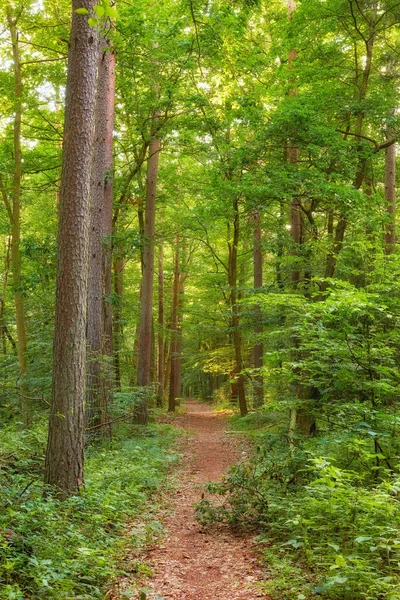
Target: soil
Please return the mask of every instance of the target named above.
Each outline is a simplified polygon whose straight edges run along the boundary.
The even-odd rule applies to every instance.
[[[237,461],[246,453],[245,446],[225,432],[226,422],[224,417],[215,413],[209,407],[189,399],[186,403],[187,413],[178,417],[173,423],[189,431],[189,440],[173,510],[164,521],[166,536],[162,544],[151,549],[144,558],[154,574],[145,586],[153,591],[146,598],[153,600],[160,598],[167,600],[253,600],[266,597],[256,583],[264,577],[258,561],[255,547],[250,536],[237,535],[225,527],[203,528],[194,518],[194,504],[202,498],[205,482],[218,480],[226,473],[228,466]]]

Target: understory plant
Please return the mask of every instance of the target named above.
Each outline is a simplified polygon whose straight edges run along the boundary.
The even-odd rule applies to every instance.
[[[399,420],[396,409],[399,386],[398,374],[400,350],[398,327],[400,310],[396,288],[377,284],[366,291],[342,282],[333,284],[323,296],[317,294],[313,302],[305,304],[302,295],[266,293],[258,296],[264,321],[264,381],[267,400],[263,408],[233,422],[235,429],[251,434],[256,443],[256,449],[251,459],[233,466],[221,482],[208,484],[208,496],[197,505],[197,518],[206,523],[224,521],[234,528],[255,530],[263,549],[266,567],[270,573],[264,587],[273,597],[303,600],[317,596],[341,600],[400,599],[400,473]],[[293,425],[293,412],[301,415],[308,428]]]
[[[44,455],[45,433],[44,427],[19,433],[11,432],[5,433],[1,451],[0,484],[1,488],[0,527],[0,598],[4,600],[41,599],[75,599],[86,600],[103,597],[107,587],[119,576],[131,568],[124,559],[127,549],[138,548],[162,530],[153,512],[157,504],[156,494],[165,480],[166,474],[178,457],[170,448],[175,435],[174,429],[167,425],[153,425],[143,429],[128,425],[120,425],[112,441],[89,449],[86,465],[86,484],[84,492],[61,502],[51,496],[43,497],[42,475]],[[128,527],[128,523],[139,516],[144,527]],[[151,495],[154,502],[148,502]]]

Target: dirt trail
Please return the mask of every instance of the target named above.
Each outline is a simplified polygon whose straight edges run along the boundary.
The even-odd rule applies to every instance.
[[[193,504],[201,499],[204,482],[219,479],[226,471],[229,465],[241,458],[241,450],[235,440],[224,433],[226,419],[213,413],[211,409],[193,400],[186,401],[187,413],[177,419],[177,425],[191,431],[188,454],[176,498],[174,512],[165,521],[166,538],[163,544],[151,550],[145,558],[152,565],[153,577],[147,584],[154,591],[147,598],[163,597],[167,600],[252,600],[265,597],[255,585],[256,581],[262,579],[262,572],[256,558],[251,538],[233,535],[226,527],[215,528],[211,531],[203,530],[193,516]]]

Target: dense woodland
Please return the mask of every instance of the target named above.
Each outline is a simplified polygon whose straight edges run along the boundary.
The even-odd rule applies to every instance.
[[[254,457],[235,466],[220,484],[210,484],[210,491],[224,502],[203,501],[196,508],[201,523],[222,522],[256,532],[270,577],[264,588],[271,598],[400,599],[400,551],[399,526],[400,262],[396,232],[396,164],[400,125],[400,4],[395,0],[124,0],[71,0],[31,0],[4,0],[0,8],[0,599],[101,598],[117,573],[124,550],[121,536],[127,521],[147,508],[177,459],[173,426],[154,423],[157,414],[182,410],[181,398],[196,397],[236,413],[230,426],[254,439]],[[151,519],[129,542],[140,546],[162,526]]]

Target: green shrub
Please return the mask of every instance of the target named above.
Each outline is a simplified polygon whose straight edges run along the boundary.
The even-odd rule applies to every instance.
[[[355,459],[353,469],[345,468],[341,463],[341,456],[324,457],[320,451],[335,447],[335,438],[328,436],[314,440],[302,440],[302,449],[298,448],[293,452],[288,451],[286,439],[276,434],[264,435],[255,455],[249,461],[233,466],[226,477],[218,484],[208,484],[208,492],[217,496],[216,500],[203,499],[197,506],[197,515],[202,524],[223,521],[237,528],[251,528],[259,530],[258,541],[263,544],[267,568],[272,572],[265,591],[277,594],[277,598],[310,598],[316,595],[327,598],[354,600],[398,599],[400,595],[399,579],[400,573],[400,505],[398,499],[400,479],[392,473],[388,473],[376,483],[368,485]],[[353,434],[352,442],[357,441]]]
[[[85,599],[103,598],[105,587],[114,580],[123,567],[122,559],[127,548],[145,543],[147,537],[157,534],[162,526],[153,519],[146,527],[133,529],[126,533],[128,520],[139,516],[144,517],[149,513],[148,500],[164,483],[166,473],[178,456],[168,450],[175,435],[173,428],[166,425],[148,427],[142,434],[123,424],[116,439],[100,448],[91,448],[86,464],[86,487],[83,493],[61,502],[51,497],[43,498],[42,476],[45,429],[25,434],[14,434],[13,447],[20,447],[17,453],[7,457],[6,446],[2,448],[3,461],[0,479],[1,486],[0,511],[0,599],[5,600],[28,598],[33,599]],[[18,440],[26,440],[22,449]],[[132,439],[123,439],[129,434]]]

